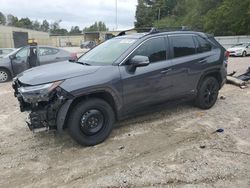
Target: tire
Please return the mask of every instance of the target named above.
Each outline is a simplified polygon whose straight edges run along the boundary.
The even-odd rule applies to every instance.
[[[82,145],[87,146],[91,146],[96,145],[104,141],[108,137],[112,130],[115,121],[115,117],[114,112],[112,108],[108,103],[103,100],[96,98],[91,98],[78,104],[74,107],[70,113],[68,121],[68,128],[70,136],[77,142]]]
[[[11,78],[11,76],[8,70],[1,68],[0,69],[0,83],[3,83],[9,81]]]
[[[242,57],[246,57],[247,55],[246,51],[245,50],[242,54]]]
[[[218,97],[219,91],[219,84],[217,79],[213,77],[206,77],[202,82],[200,85],[200,87],[198,89],[198,93],[196,98],[195,101],[196,106],[202,109],[208,109],[212,107],[216,102]]]

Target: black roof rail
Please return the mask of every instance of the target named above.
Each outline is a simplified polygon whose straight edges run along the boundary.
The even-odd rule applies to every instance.
[[[187,26],[181,26],[179,27],[163,27],[159,28],[153,27],[148,27],[134,28],[127,30],[122,31],[116,36],[122,36],[127,34],[125,33],[132,30],[136,30],[139,33],[147,33],[147,35],[159,33],[163,32],[167,32],[182,31],[189,31],[193,30],[191,29]]]
[[[160,32],[154,27],[153,26],[149,32],[149,34],[153,34],[158,33]]]
[[[152,28],[150,32],[148,33],[151,34],[156,33],[157,30],[158,34],[160,32],[164,32],[179,31],[190,31],[190,29],[186,26],[182,26],[178,27],[168,27],[156,28]]]

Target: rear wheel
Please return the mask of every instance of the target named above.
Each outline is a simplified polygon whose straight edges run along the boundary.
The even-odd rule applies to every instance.
[[[11,77],[9,71],[5,69],[0,68],[0,83],[6,82],[10,80]]]
[[[208,109],[212,107],[215,103],[217,99],[219,91],[219,84],[216,78],[212,77],[206,77],[201,84],[198,90],[198,94],[196,99],[195,102],[196,106],[197,106],[202,109]]]
[[[73,139],[77,141],[79,144],[89,146],[95,145],[100,143],[104,141],[109,135],[112,131],[115,119],[114,112],[109,104],[103,100],[95,98],[86,100],[80,103],[75,106],[70,114],[68,121],[68,125],[69,133]]]

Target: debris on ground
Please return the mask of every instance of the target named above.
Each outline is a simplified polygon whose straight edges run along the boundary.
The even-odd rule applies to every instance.
[[[247,84],[249,84],[250,78],[250,66],[245,73],[240,75],[236,77],[237,76],[233,76],[236,74],[236,71],[232,71],[234,72],[228,74],[227,77],[227,83],[232,84],[238,86],[242,89],[244,89],[248,87]]]
[[[223,95],[221,95],[220,98],[221,100],[225,100],[227,98]]]
[[[245,73],[237,77],[239,79],[243,81],[249,81],[250,79],[250,66]]]
[[[216,132],[220,133],[224,132],[224,129],[220,128],[215,131]]]
[[[120,146],[119,149],[119,150],[123,150],[125,147],[124,146]]]
[[[235,85],[241,87],[242,86],[246,86],[246,82],[239,79],[235,77],[231,76],[227,76],[227,83]]]
[[[202,117],[206,114],[203,112],[198,112],[195,114],[199,117]]]
[[[201,145],[200,147],[201,149],[205,149],[207,147],[205,145]]]

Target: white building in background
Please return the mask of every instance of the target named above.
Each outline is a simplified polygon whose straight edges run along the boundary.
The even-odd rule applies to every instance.
[[[0,48],[17,48],[22,46],[27,45],[27,40],[33,38],[37,40],[38,44],[47,45],[51,45],[51,41],[50,38],[49,33],[38,31],[22,28],[5,26],[1,25],[0,26]]]

